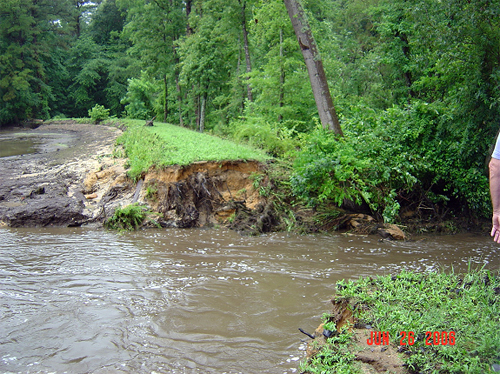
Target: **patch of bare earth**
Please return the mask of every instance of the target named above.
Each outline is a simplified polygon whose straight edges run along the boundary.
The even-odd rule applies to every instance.
[[[360,362],[363,373],[390,373],[399,374],[408,373],[404,366],[402,361],[398,354],[397,349],[392,343],[388,345],[370,345],[366,342],[372,337],[370,335],[373,330],[363,329],[354,329],[355,337],[354,339],[358,348],[356,352],[356,361]]]
[[[88,216],[84,213],[85,198],[82,193],[82,182],[86,174],[100,165],[101,159],[107,157],[112,153],[115,141],[121,131],[113,127],[84,124],[78,124],[73,121],[62,121],[44,125],[32,130],[19,129],[21,136],[35,139],[38,145],[35,153],[2,158],[0,160],[0,222],[5,225],[16,227],[51,226],[77,226],[88,220]],[[14,130],[10,135],[14,141],[20,135]]]

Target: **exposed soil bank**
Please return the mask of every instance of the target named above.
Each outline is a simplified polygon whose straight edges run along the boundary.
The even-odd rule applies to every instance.
[[[239,211],[255,216],[255,227],[260,233],[268,230],[265,220],[272,220],[265,201],[253,186],[252,174],[263,174],[264,166],[257,162],[230,161],[220,162],[198,162],[184,167],[178,166],[153,169],[143,175],[141,180],[135,182],[127,177],[125,167],[126,160],[112,157],[115,141],[122,131],[113,127],[94,125],[76,124],[70,120],[43,125],[34,130],[23,132],[23,136],[33,137],[39,145],[37,153],[0,158],[0,172],[3,177],[0,181],[0,221],[11,227],[100,225],[111,216],[116,208],[138,202],[157,215],[153,216],[154,224],[164,227],[200,227],[220,224],[232,226]]]
[[[162,168],[153,168],[136,183],[127,178],[123,166],[103,164],[103,170],[90,173],[84,182],[84,192],[89,200],[87,208],[97,214],[108,216],[119,205],[125,206],[134,203],[145,205],[147,209],[158,214],[152,216],[153,224],[165,227],[177,227],[182,228],[224,225],[231,227],[238,212],[247,211],[256,214],[264,210],[266,203],[253,186],[252,174],[263,173],[263,165],[257,162],[231,161],[223,162],[198,162],[185,166],[173,166]]]

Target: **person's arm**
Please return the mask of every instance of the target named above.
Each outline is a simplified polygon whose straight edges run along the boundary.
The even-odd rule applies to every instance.
[[[496,243],[500,243],[500,159],[492,158],[489,164],[490,176],[489,175],[490,186],[490,191],[493,209],[492,226],[491,235]]]

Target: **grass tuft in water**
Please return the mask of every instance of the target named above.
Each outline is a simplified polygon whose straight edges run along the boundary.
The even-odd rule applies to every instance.
[[[139,228],[144,221],[147,215],[147,211],[142,207],[136,204],[132,204],[122,208],[120,207],[116,209],[112,217],[109,218],[105,223],[105,227],[116,230],[129,231],[135,230]]]

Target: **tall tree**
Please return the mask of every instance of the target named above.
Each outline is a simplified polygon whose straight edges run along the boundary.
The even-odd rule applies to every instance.
[[[310,118],[315,114],[315,104],[313,99],[306,69],[301,52],[297,47],[297,41],[284,4],[282,0],[273,0],[269,1],[258,1],[253,8],[254,21],[249,25],[250,39],[253,46],[254,60],[255,61],[250,80],[255,96],[250,115],[257,116],[270,123],[283,122],[280,126],[284,125],[299,131],[304,131],[311,126]]]
[[[242,101],[242,97],[231,92],[233,78],[239,79],[237,72],[238,58],[240,49],[237,41],[241,41],[241,7],[238,0],[225,1],[219,0],[200,0],[193,3],[193,7],[190,14],[189,23],[192,29],[192,33],[182,40],[179,47],[182,85],[189,88],[188,96],[188,106],[196,115],[196,128],[204,130],[206,118],[210,115],[217,116],[218,122],[226,122],[231,115],[229,111],[234,108],[234,100]]]
[[[127,11],[127,23],[124,29],[124,34],[133,44],[129,52],[140,60],[144,69],[152,79],[157,79],[163,82],[163,109],[161,114],[166,122],[172,112],[169,103],[179,100],[181,96],[178,90],[179,71],[177,67],[178,63],[177,41],[186,31],[186,14],[184,8],[184,2],[180,0],[156,0],[145,3],[139,0],[119,0],[118,4],[122,9]],[[182,123],[182,113],[179,112],[179,117]]]
[[[90,21],[88,25],[88,32],[94,41],[99,44],[102,45],[113,43],[112,38],[120,33],[123,29],[125,17],[117,7],[115,0],[104,0],[93,13]]]
[[[76,38],[80,37],[83,29],[85,29],[85,26],[91,22],[93,13],[102,1],[103,0],[68,0],[73,2],[72,19],[70,22],[73,26],[74,30],[74,34]]]
[[[0,123],[17,122],[29,117],[36,118],[46,118],[49,113],[49,102],[51,91],[44,62],[48,56],[52,44],[57,45],[54,39],[60,34],[64,33],[65,20],[59,18],[64,2],[54,4],[47,0],[7,0],[0,2]]]
[[[69,53],[70,57],[67,64],[68,70],[72,81],[70,86],[69,95],[72,101],[73,105],[68,114],[70,115],[83,117],[87,115],[88,110],[97,103],[104,105],[106,100],[105,93],[108,69],[111,62],[106,55],[105,47],[98,44],[88,35],[82,35],[73,45]]]
[[[284,0],[292,24],[309,73],[309,77],[319,116],[321,122],[324,128],[328,128],[341,136],[343,135],[330,92],[326,76],[320,54],[303,8],[299,0]]]

